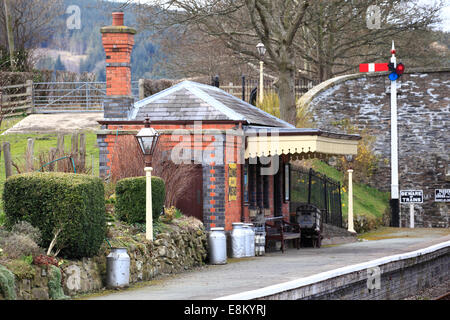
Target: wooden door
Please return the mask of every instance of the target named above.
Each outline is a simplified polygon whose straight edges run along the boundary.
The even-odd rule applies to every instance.
[[[195,165],[195,172],[190,181],[180,181],[180,183],[188,183],[190,186],[184,196],[177,200],[176,207],[181,210],[184,215],[188,216],[192,216],[202,221],[203,223],[203,178],[202,169],[201,165]]]

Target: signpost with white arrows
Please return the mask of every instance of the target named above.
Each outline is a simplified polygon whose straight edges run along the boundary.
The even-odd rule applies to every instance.
[[[390,63],[376,63],[360,64],[359,68],[360,72],[368,72],[391,71],[389,78],[391,81],[390,99],[391,109],[391,198],[390,202],[391,212],[391,226],[395,227],[399,227],[399,189],[398,166],[398,137],[397,114],[397,79],[404,73],[405,67],[402,63],[397,64],[395,47],[393,40],[392,45]]]

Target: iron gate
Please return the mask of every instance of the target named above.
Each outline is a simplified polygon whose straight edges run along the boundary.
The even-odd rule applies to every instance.
[[[103,101],[106,95],[106,82],[39,82],[33,84],[33,104],[35,113],[77,112],[99,112],[103,111]],[[138,81],[132,81],[132,93],[137,102],[139,95],[139,90]]]
[[[342,215],[341,192],[341,187],[340,182],[333,180],[322,174],[311,169],[307,170],[297,167],[291,166],[291,195],[290,208],[292,212],[296,212],[296,208],[299,203],[306,203],[313,204],[321,210],[323,218],[323,222],[329,224],[339,227],[342,227]]]

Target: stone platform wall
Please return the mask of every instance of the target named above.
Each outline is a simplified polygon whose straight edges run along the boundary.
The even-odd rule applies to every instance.
[[[450,254],[450,241],[448,241],[419,250],[386,257],[366,262],[340,268],[291,281],[251,291],[236,294],[220,298],[227,300],[398,300],[411,296],[424,289],[444,282],[449,280]]]

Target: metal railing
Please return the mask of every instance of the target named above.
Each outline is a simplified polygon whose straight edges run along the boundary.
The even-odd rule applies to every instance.
[[[313,204],[321,210],[323,218],[323,222],[329,224],[339,227],[342,227],[342,215],[341,192],[340,182],[335,181],[324,175],[311,169],[307,170],[291,166],[291,193],[290,210],[295,211],[299,203],[308,203]]]
[[[259,80],[255,79],[247,78],[244,75],[241,79],[240,84],[238,81],[220,85],[221,89],[235,96],[250,103],[252,90],[253,90],[259,86]],[[299,78],[295,80],[295,85],[294,87],[296,99],[300,97],[305,94],[308,90],[312,88],[320,82],[307,79]],[[264,85],[264,93],[276,93],[276,91],[273,79],[266,79],[263,81]]]
[[[98,112],[103,111],[103,101],[106,96],[106,82],[39,82],[33,84],[33,98],[34,112],[39,113],[64,112]],[[132,93],[137,101],[139,93],[138,81],[132,81]]]

